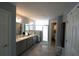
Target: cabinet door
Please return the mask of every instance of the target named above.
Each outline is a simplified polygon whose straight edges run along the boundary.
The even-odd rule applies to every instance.
[[[36,40],[35,39],[35,35],[33,38],[33,43],[34,45]]]
[[[23,40],[21,43],[21,49],[23,52],[26,48],[26,40]]]
[[[33,43],[33,37],[31,37],[30,40],[30,44],[32,47]]]
[[[18,41],[16,44],[16,55],[19,55],[21,53],[20,44]]]
[[[39,42],[38,37],[37,35],[36,38],[36,43]]]
[[[26,39],[26,49],[30,48],[29,47],[29,39],[30,38]]]
[[[17,42],[16,45],[16,54],[19,55],[26,49],[26,40],[22,40],[24,41]]]
[[[29,44],[27,44],[29,48],[31,45],[31,38],[28,38],[28,42],[27,43]]]

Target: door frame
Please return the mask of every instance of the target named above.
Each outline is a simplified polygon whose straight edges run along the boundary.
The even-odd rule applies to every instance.
[[[66,31],[65,33],[66,29],[66,22],[62,22],[61,27],[62,25],[61,31],[62,29],[62,38],[61,47],[64,48],[65,46],[65,35]]]
[[[54,26],[55,24],[57,28],[57,22],[52,22],[51,25],[51,44],[55,44],[56,46],[56,35],[57,29],[55,33],[54,32]],[[53,36],[53,35],[55,35],[54,39]],[[52,27],[53,27],[53,28],[52,29]],[[55,41],[52,41],[53,40]]]

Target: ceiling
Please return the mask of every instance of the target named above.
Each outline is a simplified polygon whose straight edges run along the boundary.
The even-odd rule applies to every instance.
[[[12,3],[16,5],[16,14],[17,14],[30,18],[34,20],[38,20],[39,18],[39,20],[44,19],[48,20],[49,19],[55,18],[55,17],[63,14],[67,14],[73,7],[73,6],[78,3],[72,2],[74,3],[70,2],[18,2],[16,3]]]

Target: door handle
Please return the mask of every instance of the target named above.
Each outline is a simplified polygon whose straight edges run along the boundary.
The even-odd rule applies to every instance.
[[[67,43],[67,40],[66,41]]]
[[[6,43],[3,47],[4,48],[8,46]]]

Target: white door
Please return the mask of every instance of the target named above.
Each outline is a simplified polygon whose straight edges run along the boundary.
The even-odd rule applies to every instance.
[[[8,56],[10,52],[8,51],[10,51],[9,48],[10,48],[9,41],[9,27],[10,21],[9,23],[10,19],[10,15],[11,17],[10,13],[3,9],[0,9],[0,56]]]
[[[69,49],[70,49],[72,36],[72,26],[70,20],[71,22],[71,18],[72,17],[68,16],[68,23],[66,23],[66,31],[65,44],[65,51],[66,55],[70,55],[71,53]]]
[[[69,13],[67,17],[68,17],[67,21],[68,19],[68,22],[66,26],[66,35],[65,48],[65,54],[68,55],[73,55],[71,56],[75,55],[79,55],[79,7],[77,7],[70,13]]]

